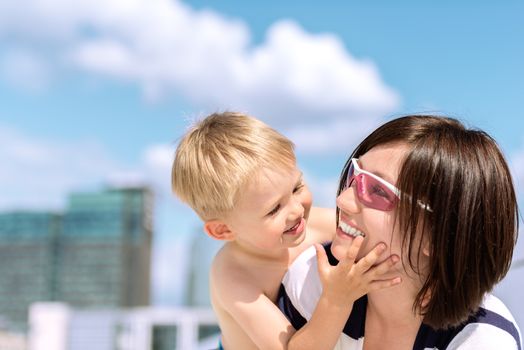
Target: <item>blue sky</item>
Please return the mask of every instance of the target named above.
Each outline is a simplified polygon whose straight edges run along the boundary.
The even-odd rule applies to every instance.
[[[509,159],[518,189],[524,177],[524,140],[522,133],[521,103],[524,99],[524,21],[524,4],[520,1],[489,2],[485,1],[438,2],[405,1],[331,2],[278,1],[252,2],[241,1],[99,0],[25,0],[0,3],[0,160],[3,165],[0,174],[0,209],[62,209],[68,192],[75,190],[95,189],[105,184],[149,183],[157,190],[157,239],[155,247],[155,298],[158,303],[177,303],[180,299],[184,261],[171,262],[171,256],[181,256],[189,236],[199,229],[196,217],[169,193],[169,168],[176,141],[192,119],[218,109],[244,110],[268,122],[295,141],[300,162],[318,205],[333,206],[337,175],[351,149],[366,133],[386,119],[402,114],[426,112],[448,114],[489,132],[497,139]],[[512,272],[500,291],[511,301],[519,271]],[[517,257],[524,256],[524,249],[517,249]]]

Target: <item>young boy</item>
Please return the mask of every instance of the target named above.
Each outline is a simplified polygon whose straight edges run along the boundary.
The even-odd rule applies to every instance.
[[[333,267],[329,265],[323,249],[319,248],[319,270],[323,286],[322,296],[310,321],[297,333],[275,304],[282,278],[291,262],[304,250],[312,244],[332,240],[335,227],[335,212],[325,209],[311,209],[312,197],[297,166],[292,142],[259,120],[239,113],[225,112],[210,115],[187,132],[177,148],[172,170],[172,187],[177,196],[192,207],[204,222],[204,230],[210,237],[226,242],[214,259],[210,275],[210,287],[211,301],[218,318],[222,334],[223,349],[332,349],[342,330],[355,300],[370,290],[389,286],[398,283],[397,279],[381,281],[378,277],[390,269],[395,259],[390,258],[373,267],[385,247],[382,243],[357,263],[353,263],[363,238],[356,237],[346,260]]]

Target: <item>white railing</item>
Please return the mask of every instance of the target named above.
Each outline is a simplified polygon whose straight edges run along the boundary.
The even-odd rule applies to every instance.
[[[154,332],[155,327],[173,327],[175,343],[169,346],[168,350],[198,350],[204,346],[199,332],[200,326],[217,326],[217,321],[212,309],[194,308],[180,308],[148,307],[123,310],[83,310],[75,309],[59,303],[36,303],[30,307],[30,317],[29,350],[93,350],[153,350]],[[206,343],[205,350],[218,346],[218,334]]]

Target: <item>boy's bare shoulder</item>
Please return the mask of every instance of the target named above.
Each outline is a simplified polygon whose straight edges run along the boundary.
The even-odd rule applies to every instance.
[[[279,349],[284,347],[282,345],[295,331],[287,319],[274,303],[276,299],[276,293],[279,289],[282,276],[285,272],[285,267],[277,270],[271,263],[263,262],[258,258],[231,248],[233,244],[226,243],[214,258],[211,269],[211,280],[210,287],[213,306],[219,318],[224,345],[237,349],[247,349],[263,348]]]
[[[238,257],[232,249],[226,243],[219,251],[214,258],[211,266],[210,277],[210,282],[213,289],[217,292],[221,299],[237,298],[242,296],[256,294],[260,293],[261,291],[254,277],[249,263]]]

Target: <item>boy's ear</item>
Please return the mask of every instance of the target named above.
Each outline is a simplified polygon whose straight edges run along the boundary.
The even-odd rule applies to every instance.
[[[231,240],[234,238],[234,234],[224,222],[219,220],[211,220],[204,223],[204,231],[212,238],[219,240]]]

